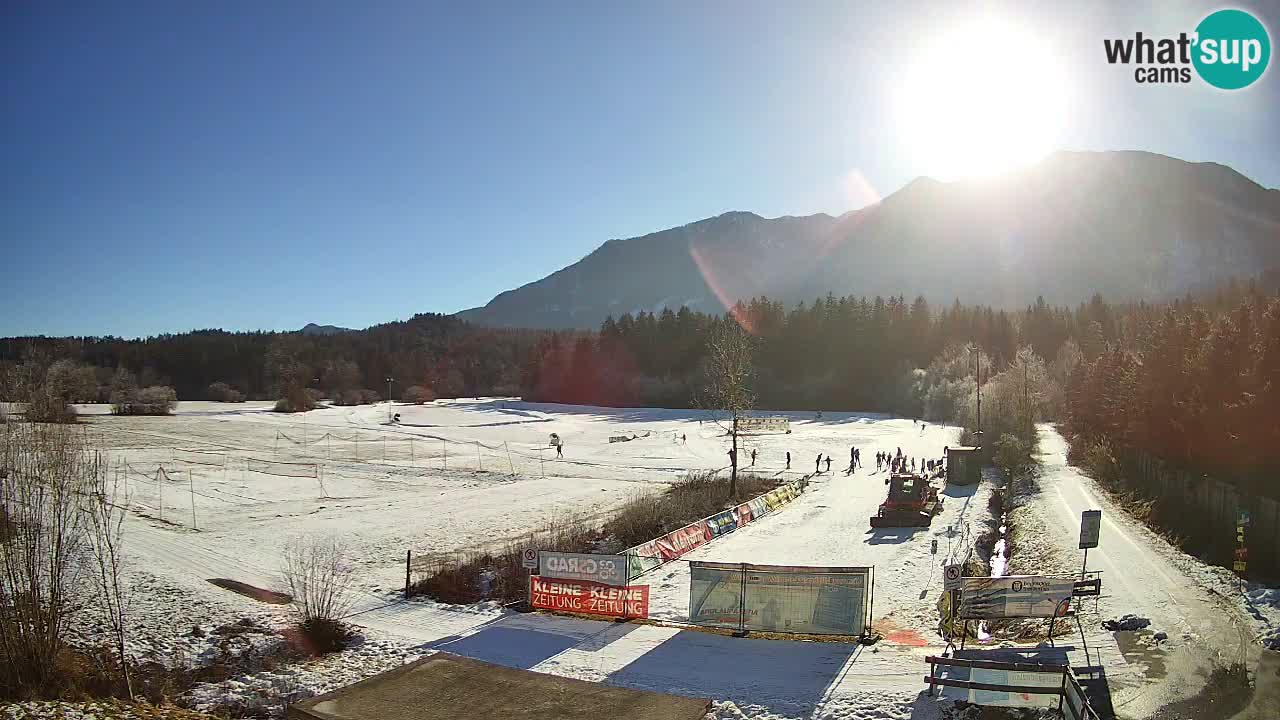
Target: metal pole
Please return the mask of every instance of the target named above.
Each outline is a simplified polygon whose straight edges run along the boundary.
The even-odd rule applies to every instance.
[[[539,446],[539,458],[540,462],[541,476],[545,478],[545,464],[543,458],[543,448]]]
[[[872,565],[870,594],[868,616],[866,627],[864,627],[864,636],[872,627],[874,616],[874,581],[875,569]]]
[[[192,526],[193,530],[197,530],[196,517],[196,513],[192,475],[192,471],[188,469],[189,488],[191,500],[192,514]]]
[[[404,595],[406,599],[409,597],[410,587],[411,550],[406,550],[406,562]]]
[[[1081,577],[1081,581],[1085,580],[1087,564],[1087,558],[1088,548],[1084,548],[1084,559],[1082,564]]]
[[[479,470],[483,470],[482,460],[480,453],[480,445],[478,441],[476,441],[476,445],[477,455]]]
[[[512,476],[515,476],[514,467],[512,459],[510,453],[508,443],[504,440],[504,448],[508,454],[509,464],[511,471]]]
[[[745,627],[745,602],[746,578],[745,563],[740,565],[741,581],[740,579],[739,610],[740,622],[739,633],[745,636],[746,632]]]

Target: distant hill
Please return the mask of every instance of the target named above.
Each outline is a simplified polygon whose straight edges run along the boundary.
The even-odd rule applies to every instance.
[[[298,331],[304,335],[317,336],[333,335],[346,332],[352,332],[352,329],[329,325],[320,325],[313,323],[309,323]]]
[[[748,212],[734,212],[636,238],[608,241],[583,259],[544,278],[498,295],[485,306],[460,312],[460,318],[491,327],[596,328],[606,316],[682,307],[716,313],[736,300],[762,295],[792,303],[828,294],[925,296],[934,304],[961,302],[1017,309],[1042,296],[1052,304],[1075,304],[1099,291],[1110,300],[1162,300],[1280,266],[1280,190],[1266,189],[1227,167],[1211,163],[1193,163],[1145,152],[1062,153],[1005,176],[945,183],[921,177],[875,205],[837,217],[821,215],[767,219]]]

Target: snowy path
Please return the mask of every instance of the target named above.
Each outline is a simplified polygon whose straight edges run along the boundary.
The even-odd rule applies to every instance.
[[[814,476],[807,492],[775,514],[747,526],[639,579],[651,586],[651,616],[661,620],[681,622],[688,621],[689,577],[687,560],[773,564],[844,566],[875,566],[874,622],[891,638],[920,645],[936,640],[936,605],[941,587],[941,564],[950,551],[963,557],[987,514],[988,485],[950,486],[943,491],[943,509],[928,528],[870,528],[869,520],[885,497],[887,473],[874,471],[874,454],[881,449],[895,452],[899,444],[908,456],[940,458],[943,448],[956,442],[955,428],[931,426],[920,432],[905,432],[894,438],[893,446],[882,446],[883,437],[870,435],[850,439],[873,464],[850,475],[840,471]],[[931,540],[938,541],[938,555],[931,554]],[[957,529],[954,539],[946,532],[949,525]]]
[[[1051,542],[1069,554],[1076,552],[1082,510],[1102,509],[1102,525],[1099,546],[1088,552],[1088,570],[1101,572],[1103,596],[1099,599],[1097,616],[1085,615],[1086,637],[1093,653],[1090,664],[1103,663],[1111,680],[1112,697],[1117,713],[1124,717],[1142,717],[1173,700],[1193,696],[1204,687],[1204,676],[1215,662],[1225,665],[1248,661],[1250,654],[1257,655],[1252,624],[1229,597],[1237,594],[1227,572],[1206,566],[1187,556],[1129,516],[1096,487],[1094,481],[1066,463],[1067,443],[1053,427],[1040,425],[1041,496],[1038,504],[1046,525],[1055,536]],[[1097,623],[1128,613],[1150,618],[1151,629],[1137,633],[1109,633]],[[1169,634],[1169,640],[1156,649],[1148,638],[1159,630]]]

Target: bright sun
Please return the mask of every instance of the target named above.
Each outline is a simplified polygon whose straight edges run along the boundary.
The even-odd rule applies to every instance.
[[[963,28],[953,28],[925,46],[908,70],[904,85],[899,88],[898,133],[918,169],[940,180],[990,175],[1033,162],[1049,152],[1057,141],[1067,107],[1062,67],[1050,48],[1032,33],[1002,21],[984,17]]]

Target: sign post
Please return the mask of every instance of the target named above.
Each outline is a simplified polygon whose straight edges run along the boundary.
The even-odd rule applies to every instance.
[[[1247,568],[1247,548],[1245,542],[1245,528],[1250,524],[1251,518],[1249,512],[1245,510],[1239,510],[1237,514],[1237,524],[1236,531],[1237,547],[1234,554],[1233,570],[1240,578],[1241,589],[1243,592]]]
[[[1082,512],[1080,532],[1079,547],[1084,550],[1084,558],[1081,573],[1081,580],[1085,578],[1087,567],[1087,557],[1088,549],[1098,547],[1099,543],[1101,522],[1101,510],[1087,510]]]
[[[537,571],[539,558],[538,551],[532,548],[526,548],[521,552],[522,560],[522,567],[529,571],[528,584],[530,591],[529,601],[531,608],[533,599],[531,592],[532,588],[532,578]]]

